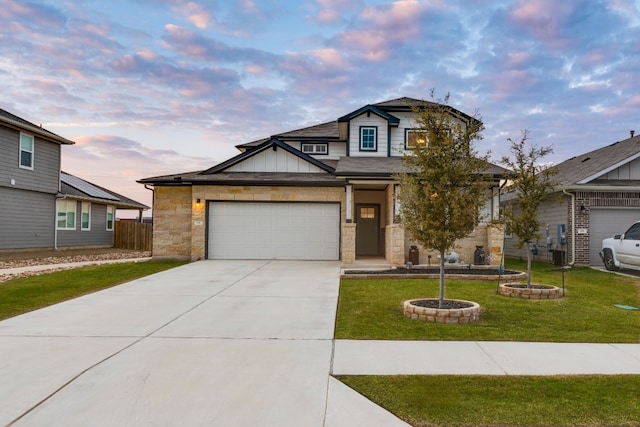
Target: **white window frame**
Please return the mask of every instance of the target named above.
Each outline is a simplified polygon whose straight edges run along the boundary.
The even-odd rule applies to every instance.
[[[377,151],[377,138],[378,134],[377,129],[378,131],[377,126],[361,126],[360,129],[360,133],[359,131],[360,136],[359,147],[360,151],[369,151],[373,152]],[[364,147],[363,144],[364,140],[363,142],[364,131],[367,130],[373,130],[373,147]]]
[[[59,230],[76,230],[76,224],[77,204],[76,200],[58,199],[56,202],[56,228]],[[72,225],[69,224],[70,214],[72,215]],[[61,220],[65,223],[62,225],[60,224]]]
[[[35,140],[34,136],[26,133],[20,132],[19,137],[19,167],[23,169],[34,170],[34,164]],[[29,138],[31,141],[31,150],[23,149],[22,145],[23,141],[23,138]],[[24,165],[22,160],[23,156],[23,152],[25,153],[29,153],[30,157],[30,165]]]
[[[91,229],[91,203],[89,202],[82,202],[81,205],[81,215],[80,219],[81,229],[83,231],[90,231]],[[87,225],[85,226],[84,216],[86,212],[87,215]],[[86,207],[86,211],[85,210]]]
[[[113,231],[114,229],[115,215],[115,210],[114,206],[110,205],[107,205],[106,212],[106,231]],[[111,215],[111,220],[110,218]]]
[[[405,149],[410,150],[415,149],[418,145],[414,144],[410,144],[410,138],[411,140],[410,134],[423,134],[425,143],[424,142],[424,147],[428,146],[428,138],[427,133],[425,130],[419,129],[414,129],[408,128],[406,129],[405,130]]]
[[[327,143],[307,143],[303,142],[301,145],[301,151],[306,154],[323,155],[328,155],[329,150]]]

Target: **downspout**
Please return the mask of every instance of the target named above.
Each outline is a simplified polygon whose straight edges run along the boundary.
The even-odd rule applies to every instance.
[[[572,245],[571,258],[571,262],[567,264],[572,267],[575,263],[575,228],[576,230],[575,221],[575,194],[570,193],[563,189],[563,193],[571,197],[571,217],[572,227],[571,234],[572,238],[571,239]]]

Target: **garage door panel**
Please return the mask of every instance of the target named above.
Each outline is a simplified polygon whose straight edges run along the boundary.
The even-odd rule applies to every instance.
[[[340,208],[338,203],[241,202],[210,202],[208,219],[209,223],[208,257],[214,259],[298,259],[339,260],[339,236]]]
[[[601,208],[591,208],[590,213],[590,234],[589,238],[590,260],[590,265],[604,265],[599,255],[603,239],[619,234],[623,233],[636,221],[640,220],[640,209],[634,208],[630,208],[626,209],[622,208],[609,209]]]

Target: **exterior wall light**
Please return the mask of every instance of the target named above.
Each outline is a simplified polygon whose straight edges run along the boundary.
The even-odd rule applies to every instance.
[[[202,199],[198,198],[196,200],[196,207],[199,208],[201,207],[201,200]]]

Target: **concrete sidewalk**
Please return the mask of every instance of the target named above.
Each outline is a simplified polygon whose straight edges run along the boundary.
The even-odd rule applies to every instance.
[[[431,375],[533,375],[640,374],[640,344],[541,343],[511,342],[459,342],[437,341],[370,341],[336,340],[332,374],[337,375],[410,375],[414,374]]]

